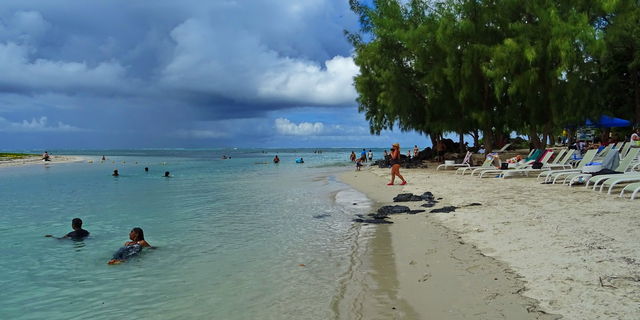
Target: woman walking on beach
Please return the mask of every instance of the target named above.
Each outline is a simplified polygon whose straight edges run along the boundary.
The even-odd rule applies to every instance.
[[[402,181],[403,182],[399,185],[404,185],[407,183],[403,176],[400,173],[400,147],[398,143],[396,143],[392,145],[390,156],[391,172],[391,182],[386,185],[394,185],[395,177],[398,176]]]

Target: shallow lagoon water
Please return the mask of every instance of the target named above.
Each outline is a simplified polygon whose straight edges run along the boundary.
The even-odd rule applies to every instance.
[[[246,151],[227,151],[233,158],[221,161],[219,150],[130,150],[93,152],[92,162],[6,168],[0,170],[1,232],[4,244],[0,249],[0,319],[144,318],[149,319],[326,319],[334,317],[333,301],[347,279],[356,242],[365,240],[362,228],[350,222],[354,215],[369,212],[371,203],[361,194],[335,180],[334,174],[354,168],[341,166],[349,151],[339,150],[315,154],[309,151],[280,152],[281,164],[271,164],[274,152]],[[147,239],[156,249],[146,250],[138,257],[118,266],[109,266],[105,263],[127,239],[132,227],[143,227]],[[83,241],[59,240],[43,237],[44,234],[64,235],[71,230],[70,222],[73,217],[81,217],[92,236]],[[304,156],[306,164],[293,163],[297,156]],[[113,169],[120,170],[121,177],[111,177]],[[173,177],[162,178],[163,171],[170,171]],[[107,153],[107,161],[98,161],[102,153]]]

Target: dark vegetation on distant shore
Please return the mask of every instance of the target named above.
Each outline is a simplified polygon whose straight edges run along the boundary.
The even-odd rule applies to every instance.
[[[39,156],[36,154],[16,153],[0,153],[0,161],[12,160],[30,158],[30,157]]]
[[[380,0],[368,1],[350,0],[351,8],[360,18],[360,31],[345,33],[356,49],[354,60],[361,72],[355,79],[359,111],[365,114],[373,134],[398,126],[402,130],[414,130],[430,136],[433,145],[446,133],[458,133],[461,143],[465,134],[471,135],[477,144],[482,136],[486,151],[504,143],[512,132],[528,136],[532,145],[540,149],[565,129],[574,137],[575,130],[588,119],[597,119],[604,114],[629,120],[640,126],[640,1],[574,0],[563,1],[477,0],[444,0],[438,1],[416,0]],[[603,129],[602,137],[608,136],[608,129]]]

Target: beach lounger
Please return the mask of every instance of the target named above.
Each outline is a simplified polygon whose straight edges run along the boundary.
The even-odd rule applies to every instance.
[[[640,151],[640,149],[636,148],[630,151],[620,162],[618,166],[613,170],[619,172],[624,172],[628,171],[632,163],[635,159]],[[568,185],[570,186],[580,181],[585,181],[586,186],[588,186],[589,182],[593,175],[589,173],[577,173],[572,175],[565,177],[565,181],[569,179]],[[598,175],[595,181],[596,184],[603,179],[607,179],[605,178],[612,175]]]
[[[463,159],[462,163],[458,164],[442,164],[438,166],[437,165],[436,171],[440,169],[442,167],[444,167],[445,171],[448,167],[462,167],[467,166],[465,167],[470,167],[470,166],[469,162],[471,158],[472,152],[468,151],[467,152],[464,159]]]
[[[461,173],[459,174],[463,175],[467,172],[471,172],[471,170],[479,168],[491,168],[492,166],[493,159],[492,158],[490,159],[485,159],[485,160],[481,166],[467,167],[459,168],[456,170],[456,174]]]
[[[592,149],[587,151],[583,157],[574,169],[552,170],[546,171],[539,174],[538,179],[544,176],[545,180],[544,183],[554,183],[561,178],[566,175],[574,173],[581,172],[583,167],[588,163],[590,163],[594,158],[598,150]]]
[[[554,168],[569,169],[572,167],[569,163],[572,157],[575,152],[575,150],[571,149],[564,149],[560,151],[560,153],[555,157],[554,161],[546,163],[543,167],[552,169]]]
[[[542,154],[543,150],[539,149],[535,149],[534,152],[531,152],[529,157],[526,158],[522,160],[523,164],[519,164],[513,169],[522,169],[536,161]],[[491,166],[490,167],[486,167],[474,169],[471,173],[471,176],[473,176],[477,173],[478,175],[483,174],[481,173],[488,170],[490,171],[501,170],[495,167]]]
[[[632,193],[630,199],[633,200],[634,200],[637,194],[640,193],[640,182],[636,183],[633,183],[628,185],[624,187],[620,194],[620,197],[624,198],[624,193],[626,192],[630,192]]]
[[[627,154],[631,147],[632,143],[628,142],[629,143],[625,143],[620,152],[620,156],[623,157]]]
[[[559,159],[559,160],[554,163],[549,163],[544,166],[551,169],[557,168],[566,169],[571,169],[572,165],[569,163],[576,151],[576,150],[571,149],[563,150],[563,151],[567,151],[566,152],[563,158],[561,159],[560,160],[560,155],[555,159]]]
[[[611,194],[613,188],[621,184],[625,184],[637,182],[640,182],[640,173],[628,173],[627,174],[623,174],[607,179],[603,182],[600,185],[599,191],[602,192],[604,188],[608,187],[608,194]]]
[[[598,153],[597,152],[596,158],[604,158],[612,148],[613,148],[614,144],[610,144],[608,145]]]
[[[538,172],[542,171],[551,170],[549,168],[545,168],[544,166],[552,156],[554,152],[548,149],[539,161],[539,162],[543,164],[543,168],[537,169],[532,168],[532,163],[528,164],[521,168],[508,169],[506,170],[485,171],[480,174],[481,179],[485,174],[489,175],[490,174],[498,174],[498,177],[504,178],[508,176],[512,176],[519,175],[528,176],[528,173],[533,172]]]
[[[496,150],[492,150],[492,152],[499,153],[503,153],[507,151],[507,149],[511,144],[512,143],[508,143],[506,144],[500,149]]]

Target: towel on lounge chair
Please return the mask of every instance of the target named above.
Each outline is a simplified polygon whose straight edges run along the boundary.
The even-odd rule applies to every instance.
[[[618,167],[619,163],[619,153],[617,149],[611,149],[613,150],[609,151],[602,162],[602,168],[604,169],[613,170]]]

